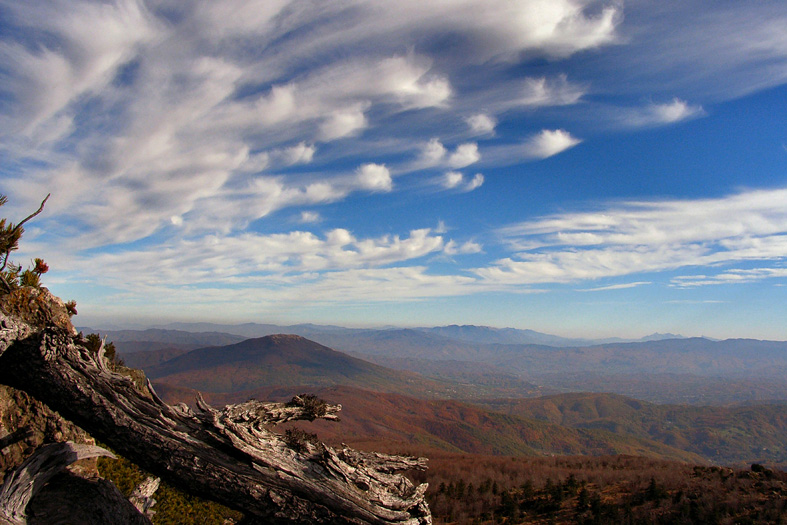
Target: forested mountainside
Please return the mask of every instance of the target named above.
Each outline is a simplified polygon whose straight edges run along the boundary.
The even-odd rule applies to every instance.
[[[393,369],[416,372],[439,382],[465,384],[466,397],[530,397],[555,393],[581,391],[612,392],[652,402],[716,405],[744,402],[764,402],[787,398],[787,342],[740,339],[717,341],[701,338],[656,339],[640,342],[615,343],[578,347],[556,347],[540,345],[492,344],[465,341],[422,330],[351,330],[334,327],[325,328],[306,325],[297,327],[314,333],[314,341],[338,351]],[[117,343],[120,352],[163,351],[163,355],[133,357],[135,363],[148,367],[176,356],[175,350],[193,350],[195,346],[186,346],[179,342],[186,338],[199,338],[199,333],[188,334],[172,330],[172,345],[161,340],[169,331],[156,331],[149,345],[145,346],[143,331],[125,331],[123,336],[131,341]],[[447,386],[439,395],[462,398],[461,392],[453,395]],[[474,335],[486,333],[474,329]],[[241,337],[225,333],[223,337]],[[221,334],[211,333],[210,338]]]

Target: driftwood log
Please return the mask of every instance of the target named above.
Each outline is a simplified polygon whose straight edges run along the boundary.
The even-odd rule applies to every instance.
[[[256,400],[215,410],[200,399],[194,411],[183,405],[171,406],[158,399],[150,384],[141,389],[130,378],[112,371],[102,353],[90,353],[72,329],[50,325],[43,328],[34,327],[15,317],[0,314],[0,382],[27,392],[143,468],[191,494],[213,500],[244,513],[251,523],[368,524],[430,524],[432,519],[424,497],[426,483],[416,486],[400,472],[425,468],[425,459],[361,452],[346,448],[334,449],[297,430],[281,435],[268,428],[284,421],[315,418],[336,419],[341,406],[327,405],[308,396],[296,397],[289,403],[261,403]]]

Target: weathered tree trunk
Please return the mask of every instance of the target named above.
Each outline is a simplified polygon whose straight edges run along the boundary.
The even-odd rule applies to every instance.
[[[427,485],[414,486],[400,471],[425,468],[425,459],[359,452],[346,448],[335,450],[316,441],[308,434],[291,430],[285,437],[265,427],[284,421],[320,417],[334,420],[341,406],[323,405],[307,397],[296,397],[290,404],[250,402],[217,410],[200,401],[194,413],[184,405],[173,407],[162,402],[148,384],[147,392],[141,392],[129,378],[111,371],[102,355],[92,355],[69,330],[51,326],[39,331],[18,319],[0,314],[0,382],[24,390],[143,468],[190,493],[222,503],[264,523],[430,524],[431,516],[423,495]]]
[[[101,447],[66,442],[46,445],[40,448],[19,467],[8,476],[0,490],[0,525],[27,525],[27,507],[32,498],[41,491],[48,482],[56,475],[64,471],[67,466],[79,460],[101,456],[115,457],[110,453]]]

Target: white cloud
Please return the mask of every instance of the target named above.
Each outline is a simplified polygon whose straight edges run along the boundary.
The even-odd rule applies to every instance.
[[[526,157],[540,159],[546,158],[550,157],[575,146],[582,141],[574,137],[568,132],[562,129],[552,130],[545,129],[533,136],[526,141],[524,145],[524,153]]]
[[[458,146],[455,151],[448,156],[447,163],[451,168],[461,168],[475,163],[479,161],[481,157],[476,143],[466,143]]]
[[[438,138],[432,138],[422,147],[420,159],[422,164],[426,166],[435,166],[440,164],[447,155],[447,150]]]
[[[465,191],[472,191],[482,186],[485,180],[484,176],[480,173],[476,173],[473,178],[468,184],[465,189]]]
[[[290,205],[299,211],[286,216],[313,224],[319,212],[299,210],[345,199],[358,192],[389,192],[407,170],[395,161],[428,141],[418,165],[456,174],[430,181],[468,192],[484,184],[484,175],[463,175],[458,171],[481,161],[480,148],[465,137],[504,133],[493,115],[508,119],[518,106],[535,119],[573,118],[589,123],[585,108],[599,102],[584,96],[592,80],[594,94],[638,100],[653,97],[660,102],[628,110],[619,119],[641,126],[668,124],[703,115],[702,105],[785,82],[787,73],[784,9],[771,2],[708,8],[679,32],[662,30],[697,10],[697,2],[670,5],[662,17],[641,16],[653,7],[643,3],[625,4],[634,13],[622,27],[623,4],[585,0],[484,0],[371,2],[358,0],[315,6],[303,0],[235,0],[167,5],[136,0],[53,0],[45,2],[4,2],[0,89],[7,99],[0,109],[0,153],[6,162],[0,183],[20,210],[36,205],[49,190],[54,194],[38,224],[55,250],[112,247],[130,257],[129,265],[117,258],[101,279],[125,289],[153,290],[144,283],[162,267],[161,287],[169,279],[185,288],[193,281],[252,286],[242,297],[260,296],[254,282],[271,292],[276,283],[293,283],[298,289],[271,296],[338,297],[373,297],[376,280],[391,287],[391,296],[418,297],[479,288],[478,277],[435,276],[426,268],[384,268],[425,254],[474,253],[481,245],[442,240],[439,231],[412,233],[406,238],[356,239],[349,230],[283,233],[278,237],[244,233],[250,224]],[[752,192],[716,201],[673,202],[623,204],[595,213],[568,213],[522,224],[505,235],[518,252],[489,266],[484,287],[498,282],[556,282],[686,266],[769,260],[779,265],[786,251],[782,216],[769,204],[755,205]],[[523,144],[513,144],[504,157],[492,155],[494,140],[483,143],[483,161],[488,165],[549,157],[580,142],[567,131],[546,129]],[[561,61],[576,52],[621,42],[610,55],[594,51],[578,61]],[[157,250],[124,251],[123,243],[142,239]],[[705,279],[755,279],[734,269]],[[538,63],[538,77],[522,78],[523,65]],[[163,288],[174,297],[197,296],[171,286]],[[227,290],[204,291],[206,295],[232,301]],[[784,203],[785,195],[765,192],[759,198]],[[313,171],[279,168],[316,162]],[[229,260],[237,250],[242,265]],[[254,251],[257,242],[270,256]],[[580,102],[575,108],[553,108]]]
[[[690,105],[685,101],[675,98],[671,102],[662,104],[653,104],[652,111],[657,121],[665,123],[671,123],[676,122],[697,116],[703,113],[702,107],[697,105]]]
[[[319,213],[312,211],[302,211],[300,215],[299,222],[305,224],[312,223],[316,223],[321,221],[321,217]]]
[[[746,192],[719,199],[653,202],[636,202],[617,205],[595,212],[563,214],[522,223],[503,229],[499,233],[518,254],[497,261],[491,267],[477,269],[478,275],[493,282],[522,283],[565,282],[628,275],[644,272],[672,270],[684,267],[716,265],[761,260],[787,261],[787,190],[775,190]],[[727,279],[752,279],[765,273],[736,271],[726,273]],[[708,279],[695,277],[675,281],[686,287],[688,283],[719,282],[718,276]],[[780,275],[777,270],[767,275]]]
[[[575,291],[582,292],[587,292],[604,291],[624,289],[634,288],[639,286],[648,285],[652,284],[652,282],[646,281],[639,282],[624,283],[620,284],[584,289],[579,289]]]
[[[670,124],[703,116],[705,113],[702,107],[698,105],[692,105],[685,101],[675,97],[672,101],[660,104],[654,103],[642,108],[624,111],[621,118],[625,125],[637,127],[661,125]]]
[[[358,183],[362,188],[374,191],[391,191],[392,187],[392,180],[389,170],[384,165],[369,163],[361,166],[356,172]]]
[[[173,13],[138,0],[112,0],[104,2],[54,0],[50,2],[5,2],[6,22],[12,29],[0,45],[4,71],[0,87],[13,101],[0,109],[0,151],[11,164],[29,162],[36,167],[7,177],[3,190],[13,191],[22,209],[50,190],[57,192],[58,203],[50,206],[53,222],[79,224],[87,247],[126,242],[169,231],[176,216],[182,231],[194,236],[206,231],[242,231],[249,223],[286,206],[335,202],[358,190],[390,191],[390,175],[330,173],[308,180],[287,174],[272,176],[274,168],[313,162],[317,143],[343,140],[334,150],[319,148],[336,159],[382,121],[402,114],[407,137],[378,142],[392,144],[428,139],[409,133],[436,116],[473,115],[467,123],[479,134],[494,132],[494,118],[471,107],[451,82],[471,63],[481,65],[516,59],[518,55],[561,57],[615,41],[620,9],[596,9],[583,0],[529,0],[518,4],[461,0],[449,6],[411,1],[381,4],[359,1],[316,8],[299,0],[258,0],[182,5]],[[427,164],[456,170],[481,160],[477,144],[459,144],[448,151],[436,140]],[[433,43],[440,36],[449,36],[461,46],[436,50]],[[375,165],[377,149],[353,162]],[[76,191],[89,186],[94,192]]]
[[[474,190],[483,185],[484,180],[484,176],[478,172],[470,181],[465,182],[465,178],[462,173],[454,171],[450,171],[445,173],[441,179],[442,186],[447,189],[460,189],[464,192],[469,192]]]
[[[433,138],[421,147],[421,153],[415,167],[420,168],[442,166],[446,166],[455,169],[461,168],[478,162],[481,158],[477,143],[471,142],[458,145],[452,153],[437,138]]]
[[[319,138],[325,141],[329,141],[354,135],[367,126],[367,122],[362,105],[353,107],[335,111],[328,116],[320,127],[320,133]]]
[[[465,119],[466,122],[473,134],[480,135],[493,134],[497,123],[495,118],[484,113],[480,113],[471,116]]]
[[[463,174],[459,172],[453,171],[449,171],[444,174],[443,181],[443,186],[448,189],[455,188],[463,182],[464,178]]]
[[[460,245],[451,239],[445,245],[443,250],[447,255],[470,254],[480,253],[483,249],[481,245],[472,241],[468,241]]]
[[[138,46],[156,39],[160,33],[160,26],[141,3],[133,0],[120,1],[113,5],[103,5],[85,1],[76,0],[72,2],[33,3],[22,5],[7,4],[3,7],[24,27],[47,31],[51,40],[47,44],[29,47],[17,44],[0,43],[0,56],[6,69],[2,86],[14,97],[14,109],[19,127],[8,131],[31,133],[35,128],[63,111],[79,97],[107,87],[120,67],[135,54]],[[90,25],[103,28],[99,31],[84,32],[84,27]]]
[[[517,102],[524,106],[536,107],[569,105],[577,103],[581,97],[585,94],[585,89],[579,86],[570,84],[567,79],[567,75],[560,75],[549,80],[545,77],[531,78],[525,79],[523,93]]]
[[[375,238],[359,239],[343,228],[328,231],[323,238],[309,232],[298,231],[271,235],[245,234],[234,236],[207,236],[197,240],[182,240],[171,246],[156,246],[142,250],[126,250],[119,253],[103,254],[90,258],[98,270],[97,277],[103,284],[132,289],[141,284],[171,288],[197,283],[232,284],[263,278],[276,278],[284,274],[294,275],[301,274],[303,279],[312,279],[312,272],[341,271],[356,268],[369,268],[385,266],[415,259],[443,250],[445,243],[441,236],[433,234],[430,229],[412,230],[408,237],[386,236]],[[85,262],[77,259],[72,262],[77,270]]]
[[[774,278],[787,278],[787,268],[781,267],[776,268],[733,269],[732,269],[712,275],[699,275],[677,276],[671,280],[672,286],[679,288],[693,288],[703,286],[751,283]]]
[[[286,148],[274,151],[273,153],[274,157],[284,165],[307,164],[312,162],[316,149],[314,145],[310,145],[303,142],[298,143],[300,144]]]

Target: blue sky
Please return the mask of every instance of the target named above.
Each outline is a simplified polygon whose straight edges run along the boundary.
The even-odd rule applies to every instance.
[[[53,268],[44,281],[55,293],[79,303],[79,324],[159,322],[186,320],[331,323],[351,326],[469,324],[519,327],[572,336],[640,336],[657,331],[709,336],[787,339],[787,3],[781,1],[687,1],[485,0],[308,2],[296,0],[222,1],[55,1],[0,1],[0,191],[11,198],[4,215],[23,218],[51,191],[45,212],[28,229],[17,262],[41,255]]]

